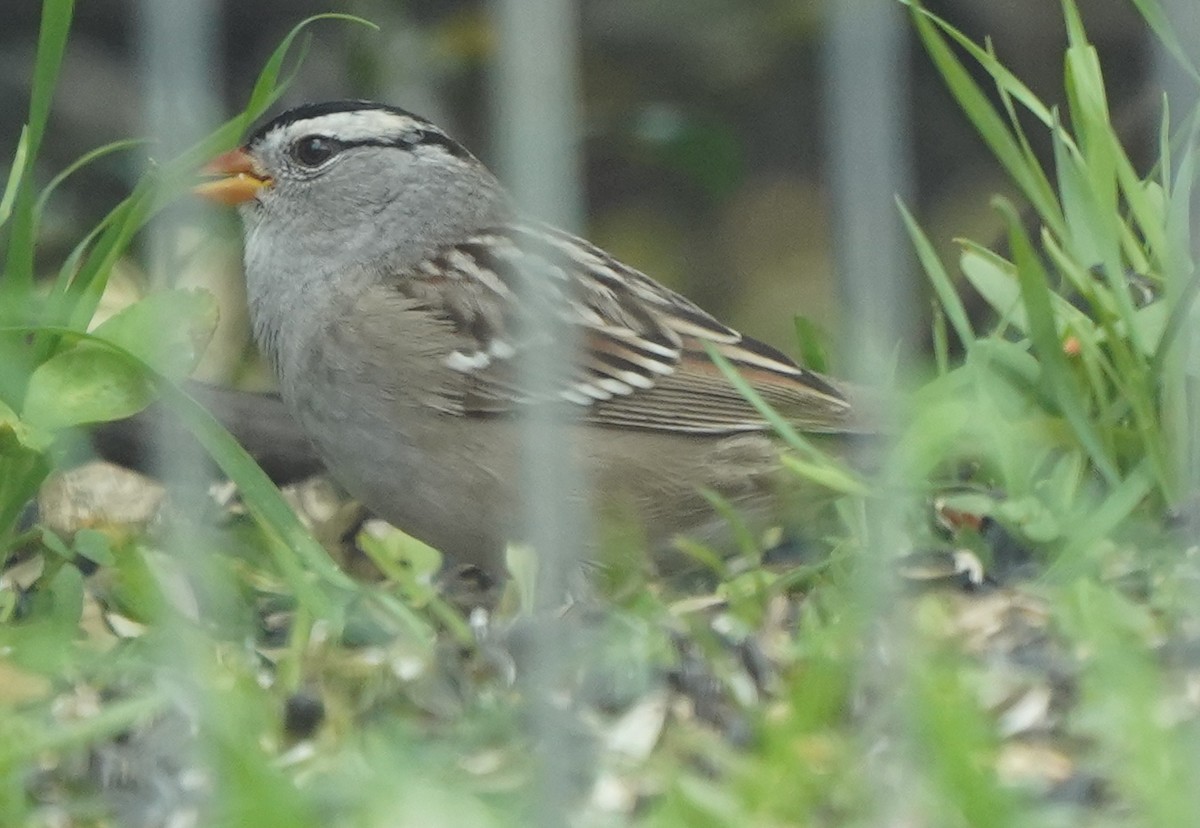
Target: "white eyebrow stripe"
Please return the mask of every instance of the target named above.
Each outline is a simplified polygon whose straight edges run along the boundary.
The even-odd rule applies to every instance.
[[[309,134],[322,134],[338,140],[350,143],[386,139],[414,129],[429,129],[428,125],[411,117],[386,110],[374,109],[364,109],[329,113],[292,122],[281,127],[279,132],[287,142]]]

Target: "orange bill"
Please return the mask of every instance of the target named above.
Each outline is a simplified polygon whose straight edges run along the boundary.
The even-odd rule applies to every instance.
[[[202,173],[216,177],[193,188],[193,192],[205,198],[227,205],[236,205],[256,197],[260,190],[272,183],[270,178],[259,171],[250,155],[244,150],[239,148],[220,155],[204,167]]]

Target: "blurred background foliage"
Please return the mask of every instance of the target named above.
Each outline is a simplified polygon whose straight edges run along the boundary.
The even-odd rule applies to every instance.
[[[582,135],[589,238],[739,326],[795,355],[794,316],[807,316],[832,335],[839,322],[825,170],[822,0],[582,0],[580,7]],[[262,63],[283,34],[302,17],[325,11],[350,12],[379,23],[381,32],[343,25],[316,26],[307,59],[283,102],[360,96],[387,101],[440,121],[486,161],[492,159],[489,69],[497,37],[488,4],[474,0],[196,0],[211,5],[217,25],[206,100],[181,93],[170,115],[210,128],[217,115],[240,108]],[[81,154],[104,143],[148,132],[138,30],[150,0],[90,0],[79,3],[39,174],[46,180]],[[1000,229],[988,195],[1010,189],[909,32],[910,84],[916,215],[939,245],[961,236],[987,240]],[[1061,102],[1063,25],[1059,4],[1036,0],[943,0],[927,4],[976,39],[990,36],[998,54],[1044,101]],[[1128,0],[1087,0],[1082,11],[1106,71],[1115,117],[1126,129],[1134,158],[1144,156],[1159,122],[1158,99],[1144,91],[1149,65],[1146,32]],[[42,249],[53,262],[129,190],[148,159],[135,153],[109,156],[73,177],[51,203]],[[40,2],[7,0],[0,35],[0,147],[14,147],[27,102]],[[236,250],[200,258],[229,272],[222,317],[236,344],[220,360],[240,351]],[[113,287],[141,279],[132,263]],[[230,379],[232,370],[209,367],[208,373]]]

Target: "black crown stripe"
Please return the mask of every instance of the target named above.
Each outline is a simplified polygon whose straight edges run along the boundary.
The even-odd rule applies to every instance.
[[[369,145],[408,148],[419,145],[441,146],[451,155],[461,158],[472,158],[471,154],[457,142],[447,136],[433,123],[407,110],[373,101],[349,99],[306,104],[287,110],[254,129],[246,140],[247,145],[255,143],[273,130],[301,121],[333,114],[360,111],[382,111],[411,119],[416,127],[404,136],[367,141],[343,142],[343,146],[358,146]]]

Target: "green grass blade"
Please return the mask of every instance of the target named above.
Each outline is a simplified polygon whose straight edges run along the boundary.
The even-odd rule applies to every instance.
[[[824,344],[823,332],[819,330],[818,326],[809,319],[801,315],[796,315],[794,319],[794,327],[802,365],[807,368],[817,372],[826,373],[830,372],[830,360]]]
[[[1147,459],[1133,469],[1122,483],[1114,488],[1101,503],[1073,528],[1068,541],[1048,572],[1056,577],[1067,578],[1082,574],[1088,569],[1087,555],[1097,543],[1120,527],[1153,491],[1153,481],[1149,467],[1150,463]]]
[[[280,82],[284,64],[298,35],[313,23],[324,20],[339,20],[361,24],[377,30],[375,24],[354,15],[329,13],[307,18],[292,28],[272,54],[259,75],[244,111],[226,122],[210,135],[139,182],[133,193],[112,211],[106,219],[107,226],[72,278],[69,297],[61,306],[66,315],[53,321],[78,329],[86,327],[105,288],[109,272],[139,229],[165,206],[187,190],[198,167],[220,151],[236,144],[249,124],[261,116],[283,91],[290,75]]]
[[[64,269],[56,286],[61,301],[52,304],[59,312],[46,322],[81,330],[89,323],[106,285],[109,272],[140,229],[164,207],[188,190],[201,163],[236,142],[241,133],[242,117],[238,116],[227,121],[219,128],[175,159],[154,169],[140,180],[131,194],[116,206],[100,223],[103,230],[88,236],[95,239],[94,245],[80,245],[72,252],[78,267]]]
[[[1163,233],[1164,223],[1161,209],[1155,203],[1148,193],[1147,186],[1120,145],[1116,134],[1112,133],[1108,139],[1113,142],[1116,165],[1116,173],[1123,197],[1137,226],[1138,235],[1144,238],[1145,247],[1151,252],[1164,250],[1166,244],[1166,238]]]
[[[1196,83],[1200,85],[1200,71],[1191,61],[1188,51],[1178,39],[1165,13],[1157,0],[1132,0],[1133,4],[1172,57]]]
[[[756,410],[785,442],[801,455],[802,459],[794,459],[788,467],[807,478],[838,491],[856,493],[863,493],[867,489],[852,471],[832,459],[772,408],[753,387],[738,372],[728,360],[711,346],[705,343],[706,350],[713,361],[735,388]]]
[[[165,690],[155,688],[145,693],[107,704],[93,715],[62,723],[58,727],[50,729],[35,726],[31,723],[24,731],[33,738],[6,739],[0,750],[0,774],[7,776],[23,764],[43,754],[82,748],[105,737],[114,737],[150,720],[167,708],[170,700]],[[16,726],[16,721],[8,720],[6,726]]]
[[[1091,420],[1085,402],[1085,394],[1066,361],[1059,338],[1046,272],[1024,230],[1017,210],[1007,200],[999,199],[995,203],[1009,226],[1009,239],[1028,322],[1030,340],[1042,366],[1045,386],[1099,471],[1110,485],[1115,486],[1121,481],[1118,468]]]
[[[921,8],[919,4],[900,0],[915,10],[920,8],[920,13],[926,15],[952,40],[969,54],[993,79],[1002,93],[1021,102],[1030,113],[1047,127],[1051,125],[1053,118],[1051,110],[1015,75],[1004,66],[991,48],[982,48],[959,30],[941,18]]]
[[[12,292],[3,304],[9,317],[33,285],[35,227],[33,206],[36,195],[32,172],[45,130],[73,16],[73,0],[44,0],[31,91],[29,116],[26,123],[26,149],[23,160],[23,169],[17,176],[18,183],[12,210],[12,218],[4,271],[0,276],[0,293]]]
[[[1168,285],[1168,297],[1170,312],[1164,331],[1149,367],[1150,372],[1156,377],[1161,374],[1174,344],[1178,341],[1182,330],[1195,316],[1195,302],[1200,290],[1200,268],[1193,268],[1185,281],[1179,277],[1186,274],[1190,265],[1188,252],[1191,248],[1191,222],[1190,207],[1196,171],[1196,153],[1189,153],[1181,163],[1176,185],[1172,188],[1168,210],[1168,225],[1172,238],[1168,248],[1171,252],[1167,272],[1175,277]]]
[[[872,492],[862,481],[842,468],[828,464],[815,463],[793,455],[785,455],[781,458],[784,466],[800,477],[816,483],[824,488],[836,493],[858,497],[866,497]]]
[[[962,63],[953,53],[941,32],[945,24],[914,2],[912,6],[912,19],[926,50],[942,75],[947,87],[989,148],[1048,225],[1057,232],[1061,232],[1063,220],[1057,200],[1045,174],[1026,154],[1011,133],[1005,119],[1001,117]]]
[[[945,310],[942,305],[936,302],[932,302],[931,319],[932,334],[931,341],[936,371],[937,376],[944,376],[950,369],[950,355],[949,340]]]
[[[279,82],[285,61],[297,37],[314,23],[325,20],[339,20],[359,24],[378,31],[379,27],[370,21],[354,15],[341,13],[323,13],[306,18],[294,26],[286,35],[268,59],[258,77],[250,95],[244,114],[241,118],[241,132],[268,107],[274,102],[283,87]]]
[[[905,694],[913,747],[927,765],[921,769],[926,782],[942,805],[941,812],[961,815],[962,824],[978,828],[1005,828],[1021,824],[1020,799],[1012,789],[1001,784],[992,768],[1001,749],[993,723],[981,708],[975,690],[966,679],[961,662],[926,651],[915,660],[909,672]]]
[[[28,154],[28,128],[23,125],[8,177],[3,193],[0,197],[0,228],[4,225],[12,213],[13,207],[20,184],[26,172],[26,158]]]
[[[1065,237],[1071,252],[1078,261],[1086,266],[1104,264],[1106,255],[1105,247],[1115,235],[1118,218],[1115,202],[1100,201],[1090,187],[1087,163],[1078,150],[1067,143],[1065,131],[1059,123],[1053,132],[1053,148],[1059,193],[1066,221]]]
[[[81,156],[55,176],[43,189],[35,204],[34,211],[36,216],[40,217],[50,197],[63,182],[76,172],[97,160],[108,155],[146,145],[147,141],[143,139],[127,139],[110,143],[94,149]]]
[[[938,256],[931,243],[905,205],[897,198],[898,206],[919,260],[933,287],[941,307],[964,348],[969,349],[976,337],[960,294]]]
[[[292,587],[317,618],[335,618],[340,605],[357,587],[330,559],[324,549],[315,541],[280,495],[278,490],[254,460],[220,424],[203,407],[170,381],[158,378],[157,386],[163,400],[178,415],[198,441],[227,476],[237,484],[249,511],[272,540],[271,551]]]
[[[708,355],[736,389],[790,446],[808,456],[817,456],[821,453],[814,445],[773,409],[751,385],[745,380],[731,363],[711,345],[704,343]]]

